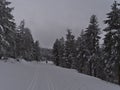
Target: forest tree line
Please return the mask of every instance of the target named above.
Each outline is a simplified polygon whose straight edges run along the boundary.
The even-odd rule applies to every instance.
[[[65,40],[63,37],[61,39],[57,39],[54,44],[53,47],[54,64],[58,66],[62,66],[62,67],[75,69],[80,72],[89,75],[97,77],[107,81],[113,82],[119,84],[120,84],[120,4],[117,2],[115,0],[111,7],[111,11],[110,12],[105,15],[107,15],[107,19],[103,21],[106,26],[103,30],[105,33],[104,41],[102,45],[99,44],[100,38],[100,32],[102,31],[99,27],[98,21],[96,15],[92,15],[90,19],[90,22],[87,28],[83,30],[82,31],[80,35],[76,40],[75,37],[69,29],[68,29]],[[25,20],[21,21],[19,26],[16,25],[14,17],[11,12],[15,9],[8,6],[12,3],[11,2],[4,0],[0,0],[0,58],[7,57],[18,58],[22,58],[30,61],[35,60],[39,61],[41,56],[40,55],[40,51],[39,42],[34,40],[32,36],[31,32],[29,28],[25,27]]]
[[[39,43],[38,41],[34,41],[30,30],[29,28],[25,27],[25,23],[24,19],[23,22],[22,20],[19,26],[16,25],[14,17],[12,14],[12,12],[14,8],[9,7],[9,6],[11,3],[11,2],[4,0],[0,0],[0,58],[7,57],[17,58],[21,58],[31,61],[31,60],[35,60],[39,61],[40,59],[40,50]]]
[[[107,15],[107,17],[105,21],[104,19],[104,23],[106,27],[103,30],[100,29],[98,21],[96,15],[92,15],[88,26],[86,29],[82,30],[80,35],[76,40],[75,37],[70,29],[67,30],[66,38],[64,38],[56,39],[56,40],[53,46],[53,52],[54,60],[53,60],[55,65],[63,67],[72,69],[76,69],[78,72],[86,74],[92,76],[97,77],[104,80],[115,83],[120,84],[120,5],[117,1],[113,1],[115,2],[111,5],[111,11],[105,15]],[[101,38],[100,36],[102,30],[105,32],[105,36],[103,40],[104,41],[102,45],[99,44]]]

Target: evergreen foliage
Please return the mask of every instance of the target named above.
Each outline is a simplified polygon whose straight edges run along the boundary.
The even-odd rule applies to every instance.
[[[63,63],[61,64],[66,65],[63,67],[69,68],[73,68],[77,70],[78,72],[86,74],[100,78],[104,80],[105,80],[119,84],[120,84],[120,4],[115,1],[111,7],[111,11],[108,13],[107,14],[107,20],[104,21],[107,27],[104,29],[105,35],[103,46],[99,44],[100,36],[100,30],[96,15],[92,15],[90,19],[90,22],[86,30],[82,30],[82,31],[79,37],[76,40],[75,38],[70,29],[69,31],[68,29],[65,42],[63,46],[64,46],[64,49],[62,49],[63,56],[60,56],[61,51],[59,50],[60,44],[59,39],[56,47],[57,53],[56,58],[60,57],[59,58],[57,61]],[[60,64],[57,65],[61,66]],[[54,54],[56,52],[55,50]],[[54,47],[53,50],[55,49]],[[62,58],[64,59],[59,59]]]
[[[12,3],[5,0],[0,0],[0,43],[1,41],[0,50],[1,50],[0,53],[0,57],[4,56],[8,56],[15,57],[15,52],[14,54],[15,50],[15,41],[14,43],[15,39],[14,38],[15,34],[15,30],[16,24],[14,22],[14,17],[11,13],[13,9],[14,8],[10,8],[9,5]]]
[[[104,22],[105,25],[106,23],[106,28],[104,29],[105,35],[104,42],[101,48],[99,43],[100,37],[100,30],[98,22],[96,15],[91,16],[89,24],[87,28],[81,32],[80,36],[76,39],[75,38],[75,37],[70,29],[67,30],[66,38],[64,39],[63,37],[59,39],[56,39],[55,44],[54,42],[52,53],[53,55],[53,61],[55,65],[63,67],[72,69],[76,69],[78,72],[86,74],[93,76],[98,77],[105,80],[119,84],[120,84],[120,4],[116,1],[115,0],[113,4],[111,7],[111,11],[107,14],[107,18]],[[11,13],[13,9],[14,8],[12,8],[8,6],[12,3],[5,0],[0,0],[0,58],[5,57],[20,58],[25,59],[29,61],[36,60],[36,61],[40,61],[42,56],[41,55],[42,52],[38,41],[34,41],[33,37],[29,28],[25,27],[25,20],[21,21],[20,25],[17,27],[15,22],[14,21],[14,17]],[[52,55],[48,55],[49,59]],[[51,51],[48,50],[50,53]]]
[[[83,37],[85,37],[86,51],[85,49],[86,53],[87,57],[86,55],[88,62],[87,60],[89,71],[88,69],[89,73],[88,74],[92,76],[96,76],[97,61],[99,60],[99,42],[100,36],[99,38],[100,31],[97,20],[97,17],[94,15],[92,15],[90,19],[90,23],[88,27],[85,32],[85,36]]]
[[[106,33],[104,40],[104,55],[105,67],[106,79],[109,81],[113,82],[117,81],[120,76],[119,77],[118,71],[119,73],[120,57],[120,48],[119,50],[120,46],[119,47],[120,43],[120,10],[119,5],[115,0],[113,4],[111,7],[111,12],[107,14],[107,20],[104,21],[107,26],[104,30]]]
[[[39,41],[37,41],[34,43],[34,47],[33,54],[35,60],[40,61],[41,57],[39,44]]]
[[[17,29],[16,26],[16,25],[14,21],[14,17],[11,13],[14,8],[9,7],[9,5],[12,3],[5,0],[0,0],[0,58],[3,57],[21,58],[23,58],[27,60],[31,60],[36,59],[34,53],[37,53],[38,56],[36,57],[39,57],[38,53],[40,49],[39,48],[36,52],[36,48],[40,47],[39,46],[38,43],[38,41],[34,43],[34,41],[32,35],[30,31],[30,29],[25,27],[25,20],[21,21],[20,25]],[[37,59],[38,61],[38,58]]]
[[[54,64],[58,66],[59,64],[59,60],[60,62],[59,57],[59,47],[60,43],[58,39],[57,38],[53,46],[53,51],[54,61],[53,59]]]
[[[65,46],[65,65],[66,63],[65,67],[70,68],[74,68],[74,64],[73,66],[74,62],[73,60],[75,60],[75,38],[73,34],[72,36],[72,33],[70,29],[68,29],[67,32]]]
[[[17,52],[17,57],[19,57],[23,58],[27,60],[32,60],[33,58],[33,51],[34,47],[33,49],[34,45],[34,41],[30,31],[29,28],[25,28],[25,24],[24,20],[22,21],[21,22],[17,32],[16,43],[16,52],[17,50],[16,54]]]

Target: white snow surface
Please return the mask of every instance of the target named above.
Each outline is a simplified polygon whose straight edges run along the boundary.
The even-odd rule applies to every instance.
[[[117,85],[109,83],[93,77],[88,76],[83,74],[77,73],[77,71],[69,69],[67,69],[55,66],[51,63],[49,64],[33,62],[27,62],[23,60],[19,63],[7,63],[0,61],[0,90],[120,90],[120,87]]]

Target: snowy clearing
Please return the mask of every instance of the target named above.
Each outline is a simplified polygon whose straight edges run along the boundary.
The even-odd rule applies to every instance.
[[[111,84],[96,78],[85,75],[78,73],[74,70],[65,69],[60,67],[57,67],[50,63],[50,64],[30,62],[28,63],[24,61],[23,61],[20,63],[5,63],[1,61],[0,62],[0,90],[120,90],[120,87],[114,84]]]

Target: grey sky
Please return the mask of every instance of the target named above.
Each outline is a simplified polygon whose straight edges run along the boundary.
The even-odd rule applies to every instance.
[[[42,47],[44,47],[51,48],[56,38],[60,38],[61,36],[65,36],[66,32],[67,27],[68,28],[72,29],[73,33],[77,36],[80,34],[80,30],[86,28],[89,22],[89,19],[92,14],[96,14],[98,18],[100,23],[100,27],[104,26],[103,25],[103,20],[104,20],[106,16],[105,14],[110,11],[110,7],[114,0],[8,0],[12,2],[12,6],[15,7],[13,14],[18,25],[21,20],[25,19],[26,23],[26,26],[30,28],[35,39],[40,41],[41,48]]]

